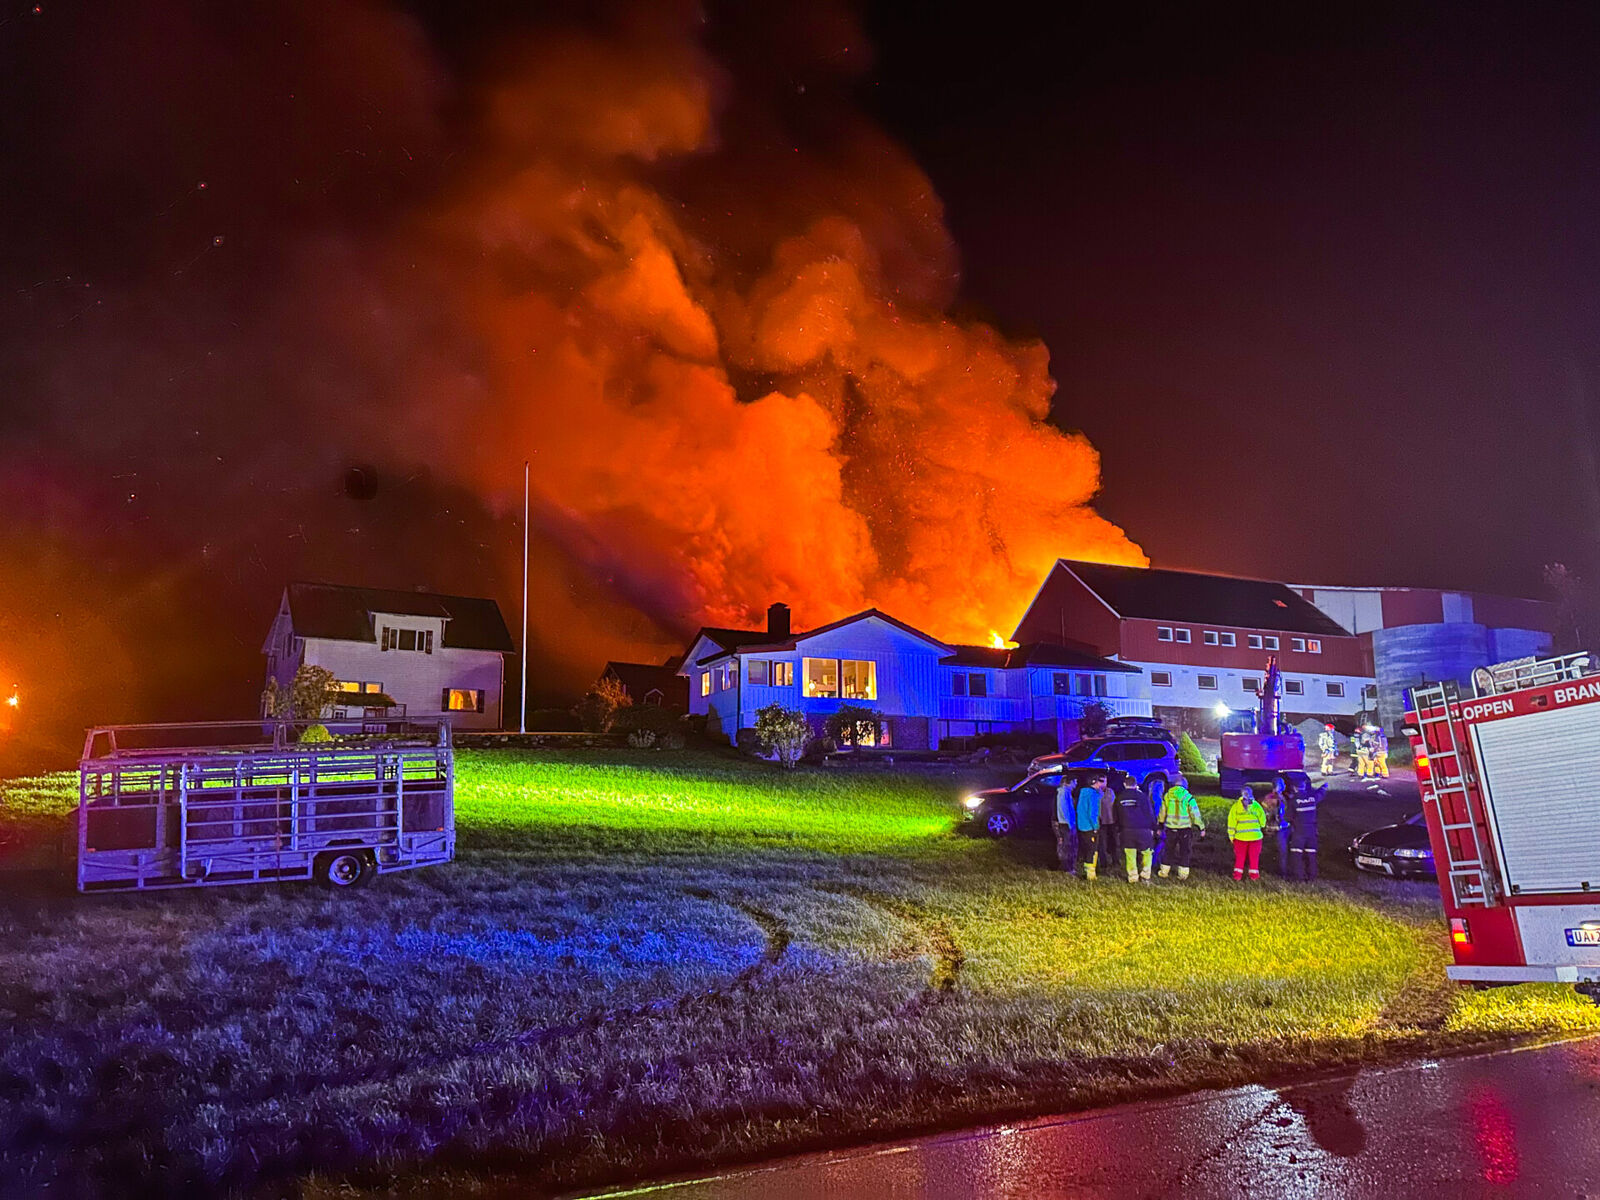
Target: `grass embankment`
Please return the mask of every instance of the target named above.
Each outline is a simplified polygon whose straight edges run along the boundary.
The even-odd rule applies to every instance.
[[[956,780],[838,769],[788,773],[719,755],[461,753],[457,864],[388,878],[345,898],[302,885],[90,897],[12,889],[0,912],[0,1192],[206,1191],[348,1172],[368,1183],[393,1170],[422,1190],[475,1186],[500,1171],[531,1190],[623,1179],[820,1144],[1305,1070],[1513,1034],[1600,1028],[1590,1005],[1555,987],[1467,993],[1444,981],[1446,953],[1432,887],[1353,879],[1335,851],[1351,828],[1381,823],[1390,813],[1326,806],[1327,881],[1312,888],[1231,883],[1221,836],[1204,841],[1194,879],[1134,888],[1112,877],[1091,887],[1054,871],[1047,842],[990,843],[952,835],[961,788]],[[38,834],[72,808],[71,776],[0,790],[0,821]],[[1222,801],[1205,802],[1218,829]]]

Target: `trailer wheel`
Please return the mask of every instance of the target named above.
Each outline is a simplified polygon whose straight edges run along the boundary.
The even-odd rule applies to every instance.
[[[355,849],[328,852],[316,859],[315,876],[323,885],[335,890],[351,890],[365,885],[375,873],[375,865],[367,852]]]

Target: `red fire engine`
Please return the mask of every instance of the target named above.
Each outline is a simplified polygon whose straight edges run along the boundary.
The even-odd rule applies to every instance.
[[[1589,654],[1542,659],[1525,659],[1477,670],[1470,699],[1453,682],[1414,689],[1405,729],[1415,752],[1423,807],[1454,950],[1450,978],[1476,983],[1567,982],[1600,1001],[1600,677]]]

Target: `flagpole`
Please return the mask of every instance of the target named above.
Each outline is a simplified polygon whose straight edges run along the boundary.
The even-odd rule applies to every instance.
[[[519,732],[526,734],[527,666],[528,585],[529,541],[528,529],[529,513],[529,491],[530,463],[525,459],[524,468],[523,558],[522,601],[521,674]]]

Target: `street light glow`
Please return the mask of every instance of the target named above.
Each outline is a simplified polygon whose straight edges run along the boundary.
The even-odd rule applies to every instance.
[[[1214,713],[1219,718],[1224,718],[1230,715],[1232,711],[1230,707],[1227,703],[1220,701],[1214,706]]]

